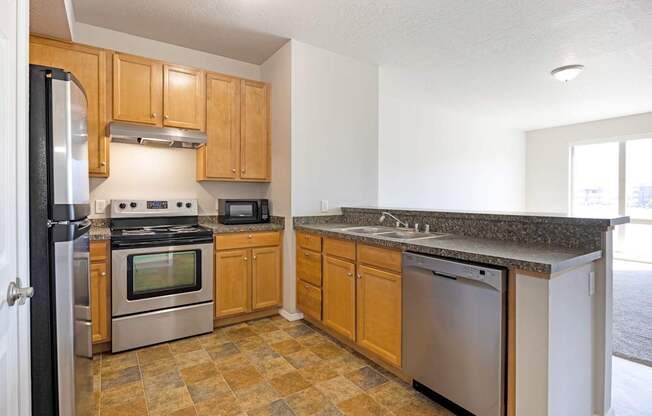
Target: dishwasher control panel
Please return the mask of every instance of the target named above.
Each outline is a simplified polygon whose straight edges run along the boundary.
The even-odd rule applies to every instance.
[[[455,279],[462,278],[485,283],[501,291],[505,290],[503,279],[506,270],[476,265],[413,253],[404,253],[403,264],[404,267],[414,267],[428,269],[435,275]]]

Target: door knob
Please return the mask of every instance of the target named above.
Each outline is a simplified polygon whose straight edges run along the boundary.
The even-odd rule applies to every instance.
[[[34,287],[21,287],[21,282],[19,278],[16,278],[16,282],[11,282],[8,289],[7,296],[7,302],[9,306],[13,306],[15,304],[22,305],[25,303],[27,298],[32,298],[34,294]]]

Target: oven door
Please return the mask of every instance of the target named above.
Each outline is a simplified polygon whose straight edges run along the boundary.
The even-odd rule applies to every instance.
[[[112,316],[114,317],[212,301],[213,297],[213,245],[209,243],[157,247],[112,249]]]
[[[225,216],[224,218],[227,224],[237,224],[254,223],[259,222],[259,206],[258,201],[252,200],[244,200],[240,201],[227,201],[225,205]]]

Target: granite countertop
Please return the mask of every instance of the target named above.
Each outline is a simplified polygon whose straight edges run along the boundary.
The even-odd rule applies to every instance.
[[[207,228],[212,229],[214,234],[220,234],[244,232],[271,231],[276,231],[284,229],[284,225],[272,222],[268,223],[250,224],[228,225],[223,224],[219,223],[211,223],[200,222],[200,225]]]
[[[100,240],[111,240],[111,232],[108,226],[104,226],[92,224],[89,234],[89,238],[91,241]]]
[[[325,223],[327,224],[295,224],[295,230],[315,233],[326,236],[369,243],[386,247],[468,261],[520,269],[526,271],[548,274],[558,273],[595,260],[601,258],[602,254],[600,250],[591,251],[535,245],[527,245],[509,241],[485,239],[451,234],[442,237],[404,242],[378,236],[363,235],[342,231],[340,229],[356,225],[350,224]]]

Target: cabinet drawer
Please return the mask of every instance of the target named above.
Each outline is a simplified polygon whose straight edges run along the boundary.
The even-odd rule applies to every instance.
[[[297,278],[314,285],[321,288],[321,253],[315,252],[301,248],[297,248],[296,255],[296,270]]]
[[[298,232],[296,234],[296,242],[297,246],[303,248],[317,252],[321,252],[321,237],[316,235]]]
[[[387,249],[363,244],[358,244],[357,250],[358,262],[361,264],[373,266],[401,273],[401,268],[402,252],[398,250]]]
[[[256,232],[254,233],[239,233],[219,235],[215,236],[215,250],[239,249],[242,248],[280,245],[280,232]]]
[[[297,280],[297,306],[299,310],[309,317],[321,321],[322,297],[321,289],[303,281]]]
[[[343,240],[327,238],[324,238],[323,243],[323,253],[329,255],[348,259],[355,260],[355,242]]]
[[[91,241],[90,246],[90,258],[92,262],[105,262],[108,258],[108,245],[106,241]]]

